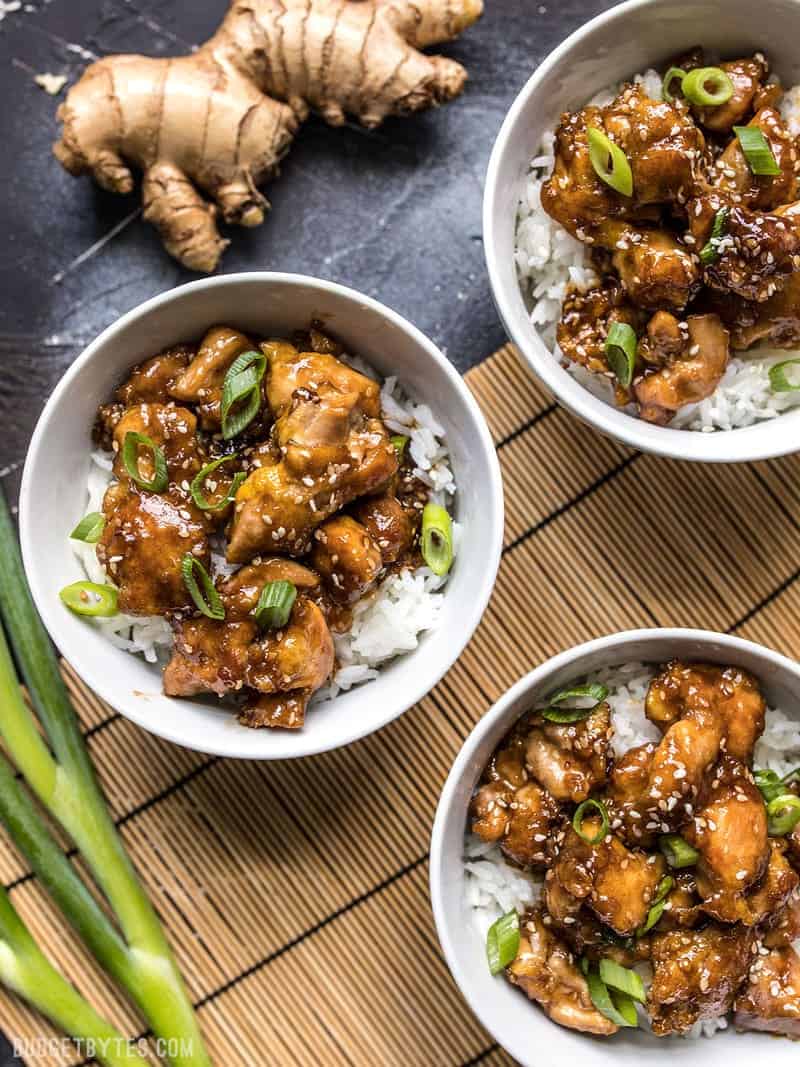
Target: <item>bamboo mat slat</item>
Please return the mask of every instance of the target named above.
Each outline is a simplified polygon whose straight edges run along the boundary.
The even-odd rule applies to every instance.
[[[597,435],[556,407],[507,346],[466,376],[498,446],[506,493],[505,549],[494,597],[471,644],[433,692],[396,723],[345,750],[282,764],[227,762],[185,751],[148,735],[117,715],[90,693],[66,664],[64,669],[100,777],[121,832],[167,927],[218,1067],[514,1067],[478,1024],[459,995],[439,953],[427,893],[428,840],[437,798],[459,746],[476,721],[512,682],[548,656],[591,637],[634,626],[691,625],[738,633],[797,657],[800,651],[800,566],[796,549],[800,527],[800,457],[737,467],[692,467],[640,455]],[[9,840],[0,838],[0,878],[47,951],[97,1006],[128,1034],[142,1034],[143,1024],[82,950]],[[0,993],[0,1027],[11,1036],[27,1040],[57,1036],[50,1026],[17,1000]],[[66,1046],[62,1053],[25,1060],[40,1067],[72,1067],[80,1058]]]

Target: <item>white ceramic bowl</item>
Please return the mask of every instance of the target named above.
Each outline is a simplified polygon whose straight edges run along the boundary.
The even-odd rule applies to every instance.
[[[210,278],[174,289],[135,308],[103,332],[77,359],[52,394],[34,432],[24,471],[20,499],[20,535],[26,572],[38,610],[56,645],[86,683],[115,709],[144,728],[187,747],[224,756],[260,759],[297,757],[343,746],[385,725],[424,696],[454,662],[479,622],[493,586],[501,550],[503,519],[502,490],[497,457],[482,414],[461,377],[430,340],[395,312],[356,292],[325,281],[289,274],[251,273]],[[445,428],[457,484],[456,519],[465,526],[463,539],[446,592],[440,627],[423,636],[418,648],[383,667],[378,679],[341,695],[333,702],[311,710],[302,731],[251,730],[239,725],[225,707],[163,696],[159,669],[112,645],[86,621],[70,613],[57,598],[60,587],[84,576],[68,544],[68,534],[85,509],[92,425],[98,403],[105,402],[133,364],[174,343],[197,339],[214,323],[227,323],[260,335],[287,335],[317,318],[384,376],[395,374],[412,395],[428,403]]]
[[[617,1067],[645,1063],[650,1067],[670,1067],[677,1062],[693,1066],[701,1061],[709,1067],[751,1067],[756,1061],[788,1066],[797,1062],[797,1044],[762,1034],[735,1034],[731,1029],[699,1042],[677,1039],[658,1039],[641,1030],[621,1031],[611,1039],[592,1038],[557,1026],[503,978],[490,976],[486,963],[485,948],[464,900],[463,844],[471,795],[494,749],[517,719],[548,694],[596,670],[635,661],[662,663],[672,658],[737,665],[753,673],[761,681],[768,703],[790,710],[800,704],[800,667],[782,655],[751,642],[711,632],[683,629],[627,631],[585,643],[550,659],[514,685],[477,724],[465,742],[444,785],[434,823],[430,855],[431,896],[439,939],[454,979],[477,1017],[496,1039],[523,1067],[541,1067],[553,1064],[580,1064],[584,1067]]]
[[[800,447],[800,411],[794,411],[752,427],[710,434],[655,426],[618,410],[591,394],[560,366],[529,321],[529,311],[519,285],[514,260],[516,209],[525,183],[530,159],[536,154],[544,131],[557,125],[561,111],[580,108],[599,91],[649,67],[657,66],[697,43],[728,57],[763,50],[786,85],[800,84],[800,3],[796,0],[763,0],[756,6],[746,0],[630,0],[595,18],[572,35],[541,64],[517,97],[504,122],[493,149],[486,180],[483,220],[485,253],[495,302],[508,334],[551,394],[567,409],[603,433],[641,450],[681,459],[711,462],[751,461],[794,452]]]

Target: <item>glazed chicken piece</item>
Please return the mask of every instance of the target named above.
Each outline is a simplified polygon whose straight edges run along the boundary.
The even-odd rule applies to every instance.
[[[650,848],[656,843],[660,827],[657,807],[650,799],[651,772],[653,757],[657,746],[652,742],[630,749],[615,760],[610,774],[606,802],[614,829],[625,842],[639,847]]]
[[[647,421],[665,426],[683,406],[703,400],[715,391],[727,368],[729,357],[729,335],[716,314],[703,315],[690,315],[686,321],[688,336],[681,356],[668,362],[655,372],[647,374],[634,380],[634,393],[638,403],[641,417]],[[650,334],[646,352],[664,352],[657,335],[655,344]],[[661,334],[665,322],[663,313],[655,327]]]
[[[126,437],[129,432],[139,433],[147,437],[164,452],[171,490],[189,498],[189,484],[207,460],[196,434],[197,422],[195,415],[187,409],[174,404],[142,403],[126,410],[114,427],[112,448],[116,455],[114,462],[114,473],[121,482],[128,484],[132,482],[123,462],[123,450]],[[155,474],[151,449],[141,447],[138,451],[138,469],[140,477],[148,481],[152,480]]]
[[[704,788],[692,822],[683,831],[683,837],[701,853],[696,870],[698,891],[703,900],[703,910],[723,922],[744,922],[752,925],[752,914],[743,894],[759,882],[766,871],[770,858],[766,811],[763,799],[747,767],[729,755],[723,755]]]
[[[631,226],[611,220],[602,228],[602,246],[613,250],[612,263],[619,276],[630,301],[638,308],[682,310],[699,289],[702,277],[699,260],[692,250],[687,249],[672,235],[664,230]]]
[[[253,471],[237,493],[228,549],[229,562],[245,562],[262,550],[300,555],[307,551],[313,531],[329,516],[360,496],[377,492],[389,483],[399,469],[397,455],[379,415],[380,401],[378,385],[326,353],[299,353],[293,346],[282,343],[263,346],[271,362],[266,396],[276,419],[272,434],[282,457],[277,463],[268,463]]]
[[[293,560],[280,557],[265,557],[249,565],[241,567],[222,584],[219,591],[226,613],[226,621],[252,621],[252,616],[263,588],[267,583],[275,581],[287,581],[293,584],[299,593],[314,598],[320,587],[320,578],[315,572]]]
[[[628,323],[637,331],[641,318],[640,313],[631,306],[621,285],[616,279],[606,276],[600,285],[585,292],[574,290],[568,292],[563,303],[561,319],[557,328],[557,342],[566,358],[585,367],[595,373],[610,373],[604,346],[608,330],[614,322]]]
[[[800,271],[790,276],[786,284],[767,300],[760,303],[742,301],[734,297],[723,298],[717,308],[731,334],[731,342],[734,348],[745,350],[762,343],[769,347],[791,349],[800,347]]]
[[[758,99],[765,85],[769,72],[768,64],[762,55],[756,53],[754,57],[719,63],[719,67],[726,73],[732,82],[734,91],[732,96],[726,103],[713,107],[693,106],[692,110],[698,122],[706,129],[716,134],[730,133],[735,125],[744,125],[746,120],[756,108]],[[698,56],[698,61],[689,65],[687,69],[705,65],[703,58]]]
[[[332,598],[341,603],[352,604],[362,598],[375,584],[383,568],[383,557],[379,547],[363,525],[348,515],[337,515],[323,522],[314,532],[314,543],[310,558],[311,564],[322,577]]]
[[[107,451],[111,450],[115,427],[127,408],[140,404],[160,403],[165,405],[171,402],[170,388],[192,357],[193,349],[187,345],[177,345],[135,366],[126,380],[115,390],[113,402],[99,408],[94,430],[94,437],[100,447]]]
[[[715,191],[728,203],[740,204],[753,210],[770,211],[797,200],[798,194],[798,169],[799,159],[796,141],[789,131],[779,111],[773,107],[763,107],[748,124],[761,130],[781,173],[774,176],[758,176],[753,174],[738,138],[734,137],[715,163],[711,176]]]
[[[738,990],[746,976],[752,958],[751,949],[755,936],[752,929],[741,925],[723,926],[712,923],[700,930],[675,930],[657,934],[652,938],[651,961],[653,968],[653,980],[649,991],[647,1004],[653,1031],[658,1036],[686,1033],[698,1020],[714,1018],[731,1010]]]
[[[173,625],[175,642],[172,656],[164,671],[163,685],[166,696],[189,697],[205,693],[213,693],[220,697],[244,689],[251,650],[260,630],[254,621],[219,621],[198,617],[177,620]]]
[[[693,929],[706,918],[700,909],[701,901],[697,891],[697,885],[694,872],[689,870],[677,870],[670,873],[674,883],[667,896],[664,910],[655,929],[660,932],[682,928]]]
[[[536,1001],[552,1021],[574,1030],[606,1036],[616,1033],[617,1027],[594,1007],[585,978],[565,945],[548,929],[539,913],[531,911],[523,916],[520,923],[520,943],[517,957],[507,969],[509,980],[523,990],[530,999]]]
[[[246,336],[238,331],[225,326],[215,326],[206,333],[195,357],[170,388],[171,396],[182,402],[196,405],[202,427],[210,431],[219,431],[221,427],[221,403],[223,382],[228,370],[237,357],[245,352],[253,350],[254,346]]]
[[[525,741],[525,758],[528,771],[556,800],[578,803],[586,799],[592,790],[606,781],[609,761],[609,744],[612,731],[609,706],[603,702],[595,708],[588,717],[579,722],[568,724],[553,723],[534,716]]]
[[[141,491],[128,481],[121,481],[110,486],[105,495],[102,508],[106,521],[96,548],[98,561],[105,566],[110,577],[119,588],[119,611],[132,615],[165,615],[191,607],[193,603],[183,580],[181,566],[184,556],[190,552],[207,567],[209,561],[208,526],[204,516],[187,500],[171,492],[162,494]]]
[[[747,982],[734,1004],[734,1025],[739,1029],[764,1031],[796,1038],[800,1037],[800,958],[790,945],[774,948],[765,955],[758,954],[750,969]]]
[[[597,845],[584,841],[571,826],[567,832],[554,864],[546,876],[545,891],[548,911],[558,921],[563,921],[565,906],[569,915],[575,915],[574,901],[584,903],[600,920],[617,934],[624,937],[632,935],[645,921],[658,886],[665,872],[665,862],[662,856],[627,848],[615,834],[609,832]],[[582,830],[591,838],[601,831],[599,818],[584,818]]]
[[[765,932],[765,942],[772,946],[785,943],[800,935],[800,915],[795,897],[800,883],[800,878],[786,858],[785,845],[782,841],[772,838],[769,843],[769,860],[766,872],[760,882],[745,897],[746,921],[750,925],[759,925]]]
[[[410,553],[415,543],[421,521],[420,512],[404,506],[393,494],[387,493],[362,499],[353,506],[353,517],[363,525],[380,550],[384,564],[390,564],[402,559]]]

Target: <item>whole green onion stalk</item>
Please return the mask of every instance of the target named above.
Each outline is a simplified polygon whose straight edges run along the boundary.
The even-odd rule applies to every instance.
[[[106,917],[46,829],[29,795],[17,781],[5,760],[0,763],[0,817],[61,910],[108,973],[127,990],[154,1033],[172,1053],[167,1061],[175,1067],[210,1067],[210,1061],[183,981],[152,905],[144,891],[120,839],[97,782],[52,646],[31,600],[7,503],[0,491],[0,615],[45,737],[37,729],[36,721],[23,700],[7,641],[0,630],[0,691],[3,696],[0,734],[10,755],[38,799],[67,832],[83,856],[116,917],[121,935]],[[75,1035],[89,1023],[87,1016],[71,1016],[66,1007],[54,1021]]]

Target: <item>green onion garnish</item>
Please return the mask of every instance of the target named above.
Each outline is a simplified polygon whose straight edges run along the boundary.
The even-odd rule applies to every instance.
[[[755,176],[777,176],[781,175],[781,170],[761,129],[756,126],[733,126],[734,130],[751,171]]]
[[[666,859],[669,866],[673,868],[682,868],[695,865],[699,857],[699,852],[695,849],[678,834],[665,834],[659,838],[659,847]]]
[[[725,234],[729,212],[729,207],[722,207],[716,212],[710,237],[708,241],[701,250],[699,254],[701,262],[704,266],[708,266],[715,262],[720,257],[719,244]]]
[[[600,801],[593,798],[589,798],[580,804],[573,815],[572,826],[579,837],[590,845],[594,845],[603,841],[608,833],[610,824],[608,812],[604,804]],[[589,811],[593,811],[600,815],[601,821],[601,826],[599,830],[594,836],[590,836],[583,831],[582,827],[583,819]]]
[[[765,803],[768,803],[777,797],[783,795],[785,792],[783,779],[773,770],[765,770],[754,770],[754,780],[764,799]]]
[[[134,482],[142,488],[155,493],[161,493],[168,486],[168,472],[164,451],[148,436],[134,431],[130,431],[125,434],[122,452],[123,464],[127,473]],[[139,472],[139,447],[147,449],[151,452],[154,472],[153,478],[149,480],[142,478]]]
[[[397,453],[398,459],[402,459],[409,439],[407,436],[399,435],[393,435],[390,439],[392,445]]]
[[[221,404],[221,418],[223,439],[229,440],[242,432],[258,413],[261,405],[261,382],[264,376],[267,364],[266,357],[261,353],[251,349],[237,357],[227,371],[223,384]]]
[[[212,504],[205,497],[203,491],[203,485],[208,476],[214,472],[220,465],[237,457],[236,452],[221,457],[209,463],[200,470],[191,483],[190,489],[192,498],[196,506],[202,511],[218,511],[234,500],[238,489],[247,476],[242,472],[236,472],[227,494],[217,502]]]
[[[598,684],[589,684],[573,687],[559,691],[548,698],[547,706],[539,712],[544,719],[558,723],[573,723],[587,718],[608,695],[608,688]],[[592,703],[577,706],[563,707],[559,706],[567,701],[591,699]]]
[[[647,933],[656,925],[664,911],[667,897],[674,884],[674,879],[668,875],[662,878],[657,888],[656,894],[654,898],[645,921],[636,931],[636,937],[642,937]]]
[[[623,993],[640,1002],[645,1002],[646,996],[642,980],[638,973],[622,966],[610,958],[604,958],[600,960],[599,969],[600,978],[609,987]]]
[[[590,160],[598,177],[618,193],[628,197],[633,196],[633,178],[630,164],[622,149],[608,138],[606,134],[595,128],[587,127]]]
[[[253,613],[262,629],[280,629],[286,625],[290,617],[292,608],[296,599],[297,591],[293,583],[285,580],[277,580],[266,583],[262,589],[257,603]]]
[[[201,562],[192,553],[187,553],[183,558],[181,565],[181,570],[184,583],[196,606],[201,613],[210,619],[221,620],[225,619],[225,610],[221,599],[210,576]]]
[[[800,820],[800,797],[787,793],[776,797],[767,804],[768,832],[770,836],[783,836],[790,833]]]
[[[424,561],[433,573],[438,576],[447,574],[453,563],[452,520],[444,507],[429,502],[423,509],[421,536],[421,550]]]
[[[800,367],[800,358],[792,358],[778,363],[772,366],[769,371],[769,379],[772,392],[790,392],[800,390],[800,381],[792,382],[787,373],[788,368]]]
[[[96,512],[91,512],[83,517],[70,534],[70,539],[80,541],[89,544],[95,544],[99,539],[104,529],[105,521],[103,514]]]
[[[605,342],[605,354],[610,368],[621,385],[626,388],[630,385],[633,378],[637,351],[637,339],[635,331],[629,324],[621,322],[615,322],[609,328]]]
[[[59,594],[61,601],[74,613],[85,616],[102,617],[110,617],[116,615],[118,611],[118,592],[113,586],[100,584],[87,581],[78,581],[62,588]]]
[[[591,999],[595,1007],[601,1014],[620,1027],[636,1027],[638,1023],[635,1007],[630,997],[620,993],[612,1000],[612,995],[605,983],[597,972],[587,965],[584,969]]]
[[[684,96],[689,102],[698,106],[711,107],[719,106],[730,100],[734,92],[734,86],[730,78],[720,67],[705,67],[689,71],[683,79],[681,88]]]
[[[662,84],[662,98],[669,103],[674,103],[675,96],[671,90],[673,82],[678,79],[680,83],[680,88],[682,92],[683,83],[687,72],[682,68],[672,66],[665,74]]]
[[[495,976],[512,963],[516,958],[520,943],[519,917],[517,912],[512,910],[495,921],[489,929],[487,934],[486,951],[490,973]]]

